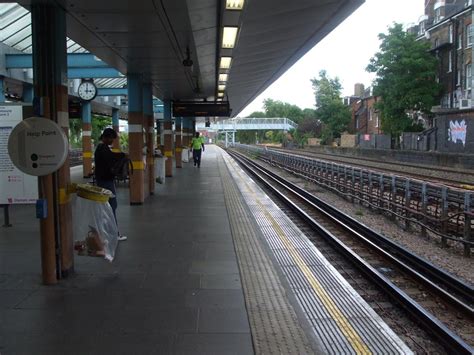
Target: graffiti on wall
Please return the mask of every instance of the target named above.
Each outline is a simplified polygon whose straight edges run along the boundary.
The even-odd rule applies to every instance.
[[[448,141],[452,142],[456,144],[460,141],[462,142],[463,146],[465,146],[466,142],[467,129],[467,125],[464,119],[461,121],[450,121],[449,126],[448,137]]]

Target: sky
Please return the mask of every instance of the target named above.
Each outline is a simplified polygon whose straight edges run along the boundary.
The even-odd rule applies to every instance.
[[[378,51],[380,43],[378,37],[378,33],[386,33],[389,26],[395,21],[406,25],[417,23],[424,12],[424,0],[367,0],[358,9],[303,57],[292,67],[240,113],[241,117],[250,115],[253,111],[263,111],[263,100],[267,98],[278,100],[299,106],[301,108],[314,108],[315,101],[310,79],[317,77],[321,70],[325,69],[330,77],[339,77],[343,87],[343,96],[349,96],[354,94],[354,83],[363,83],[366,87],[370,86],[374,76],[365,71],[370,59]]]

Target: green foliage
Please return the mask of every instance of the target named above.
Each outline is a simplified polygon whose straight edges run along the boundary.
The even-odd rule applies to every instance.
[[[317,109],[316,109],[315,113],[317,117],[324,125],[322,136],[323,140],[327,143],[334,138],[340,137],[341,133],[345,131],[351,119],[351,113],[349,107],[345,106],[342,99],[341,94],[342,87],[338,78],[337,77],[333,79],[328,76],[326,71],[322,70],[319,74],[319,78],[314,78],[311,80],[315,96],[316,104]]]
[[[264,99],[264,106],[266,117],[272,118],[281,117],[288,118],[297,123],[301,121],[303,117],[303,112],[298,106],[287,103],[281,101],[270,99]]]
[[[121,132],[119,136],[119,141],[120,147],[122,151],[127,152],[129,147],[129,137],[128,133],[122,132]]]
[[[69,140],[71,148],[82,148],[82,139],[81,135],[82,127],[82,120],[80,119],[70,119],[69,122]]]
[[[111,117],[109,117],[93,115],[92,118],[92,138],[95,145],[97,145],[99,141],[99,138],[102,132],[105,128],[110,126],[112,125],[112,121]]]
[[[381,114],[381,124],[383,132],[398,136],[413,125],[413,118],[406,113],[420,111],[426,114],[430,114],[432,106],[436,105],[441,91],[441,86],[435,80],[438,63],[437,59],[429,53],[430,43],[423,41],[417,41],[415,35],[407,33],[400,24],[395,24],[388,29],[388,34],[379,34],[379,38],[382,42],[379,51],[370,61],[367,71],[377,74],[374,84],[374,95],[383,97],[376,105]]]
[[[263,118],[267,117],[265,112],[260,111],[256,111],[252,113],[247,117],[254,118]]]

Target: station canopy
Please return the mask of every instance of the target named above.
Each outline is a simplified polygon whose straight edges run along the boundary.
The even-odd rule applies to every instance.
[[[90,52],[122,73],[142,73],[145,81],[152,83],[155,96],[163,100],[228,100],[234,117],[358,7],[364,0],[134,0],[49,0],[67,10],[68,53]],[[21,1],[17,4],[0,1],[0,22],[1,30],[0,41],[23,52],[31,53],[31,17],[28,10],[33,1]],[[96,79],[100,87],[123,87],[126,83],[126,78]]]

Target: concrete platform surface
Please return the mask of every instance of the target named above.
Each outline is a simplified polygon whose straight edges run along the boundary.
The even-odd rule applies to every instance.
[[[0,351],[1,355],[20,354],[252,354],[254,350],[224,196],[220,173],[216,162],[217,148],[209,147],[204,154],[202,166],[198,169],[189,164],[175,171],[174,177],[167,179],[166,184],[157,186],[155,195],[147,200],[143,206],[129,207],[128,202],[128,189],[124,186],[118,188],[119,201],[118,216],[121,231],[130,238],[120,243],[115,261],[111,263],[99,258],[75,257],[76,275],[60,282],[57,286],[47,287],[41,285],[40,270],[39,224],[35,217],[33,206],[13,206],[11,213],[12,228],[0,228]]]

